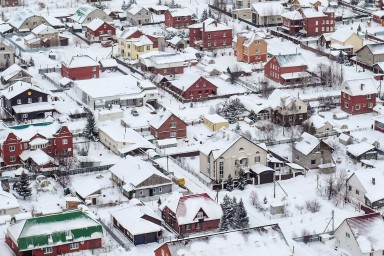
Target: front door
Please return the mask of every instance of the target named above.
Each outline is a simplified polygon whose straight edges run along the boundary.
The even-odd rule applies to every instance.
[[[153,196],[153,189],[149,189],[149,196]]]

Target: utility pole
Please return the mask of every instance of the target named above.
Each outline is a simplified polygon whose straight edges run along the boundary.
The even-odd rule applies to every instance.
[[[334,226],[334,210],[332,210],[332,231],[333,233],[335,229]]]
[[[273,180],[274,186],[274,190],[273,195],[274,193],[274,199],[276,196],[276,178],[274,173],[273,175]]]

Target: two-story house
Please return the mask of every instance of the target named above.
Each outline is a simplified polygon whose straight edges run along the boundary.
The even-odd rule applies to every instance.
[[[200,23],[194,24],[189,27],[190,46],[200,50],[206,50],[226,48],[231,47],[232,41],[232,28],[224,24],[218,22],[211,18],[208,19]]]
[[[112,18],[105,12],[102,10],[88,4],[85,4],[80,6],[70,18],[74,23],[78,23],[82,25],[83,26],[85,26],[93,20],[93,19],[98,18],[104,21],[108,22],[112,22]]]
[[[333,50],[340,50],[344,51],[347,55],[351,55],[355,54],[356,51],[363,47],[364,43],[364,41],[362,37],[361,37],[352,30],[348,28],[342,28],[337,30],[329,36],[330,40],[330,48]]]
[[[200,172],[212,180],[217,182],[221,182],[227,179],[230,174],[232,178],[238,177],[241,170],[247,173],[247,178],[255,178],[259,180],[262,179],[259,172],[255,172],[256,168],[260,169],[259,167],[267,165],[267,151],[260,146],[228,129],[221,129],[221,130],[208,139],[200,148]]]
[[[213,80],[208,77],[204,77],[198,74],[192,73],[182,74],[178,79],[176,79],[168,82],[169,86],[168,88],[170,89],[178,95],[183,99],[199,99],[208,98],[212,96],[217,95],[217,91],[218,87],[213,83]]]
[[[383,62],[384,60],[384,43],[375,43],[373,44],[367,44],[358,50],[356,52],[356,62],[364,65],[368,67],[372,67],[375,64],[379,62]]]
[[[214,201],[206,192],[202,194],[193,194],[185,196],[177,196],[177,195],[168,197],[159,207],[162,214],[162,219],[173,229],[180,235],[183,235],[217,229],[219,226],[220,220],[222,216],[222,210],[219,204]]]
[[[72,134],[67,127],[55,122],[56,123],[41,123],[11,127],[8,127],[2,134],[0,139],[1,151],[1,156],[3,159],[5,165],[11,165],[22,164],[23,162],[22,158],[27,160],[29,159],[28,154],[31,154],[35,151],[41,151],[39,156],[52,157],[72,157],[73,153],[73,149]]]
[[[285,11],[284,7],[282,2],[278,1],[268,1],[266,2],[262,1],[264,2],[259,2],[253,3],[251,6],[252,18],[252,23],[253,23],[258,26],[270,26],[274,25],[276,26],[281,24],[282,22],[282,18],[281,16]]]
[[[158,113],[156,117],[151,118],[151,119],[148,123],[150,127],[150,133],[157,139],[180,138],[185,138],[187,134],[187,125],[185,122],[168,110],[166,110]]]
[[[23,69],[17,64],[13,64],[2,72],[0,76],[1,83],[4,85],[16,83],[15,82],[21,81],[29,83],[31,83],[32,74],[31,76],[27,71]]]
[[[242,32],[238,33],[234,40],[234,53],[237,58],[237,61],[241,62],[252,63],[259,62],[263,62],[267,60],[267,45],[266,41],[254,32],[248,31],[250,32]]]
[[[139,25],[151,23],[152,19],[152,16],[148,9],[142,6],[136,5],[137,4],[132,4],[127,10],[127,22],[128,20],[131,24],[132,25]]]
[[[100,68],[100,64],[87,55],[83,55],[81,56],[73,56],[72,58],[63,60],[61,63],[62,64],[61,71],[61,75],[62,77],[66,77],[72,80],[82,80],[95,78],[99,78]]]
[[[192,13],[189,9],[185,8],[179,8],[177,9],[168,9],[165,13],[165,26],[170,27],[172,27],[178,29],[187,29],[190,25],[194,24],[194,21],[192,17]]]
[[[369,256],[384,255],[384,246],[380,238],[380,234],[384,233],[384,222],[382,217],[380,213],[372,213],[364,215],[358,216],[345,219],[335,231],[336,246],[341,248],[345,250],[352,256]]]
[[[3,109],[8,113],[14,116],[17,120],[36,119],[42,119],[52,115],[55,110],[54,106],[48,101],[50,94],[44,91],[38,87],[30,84],[30,83],[18,81],[13,84],[6,89],[2,92],[3,96]]]
[[[85,212],[75,210],[62,213],[36,217],[20,221],[8,227],[5,236],[5,241],[15,256],[36,255],[49,255],[54,256],[86,250],[98,249],[102,247],[103,229],[99,222]]]
[[[15,63],[15,53],[14,51],[9,45],[2,41],[1,43],[0,41],[0,71],[1,71],[9,67]]]
[[[41,24],[35,28],[31,31],[32,33],[24,37],[24,43],[30,48],[52,47],[57,46],[63,46],[68,45],[68,38],[61,37],[59,34],[59,31],[50,26],[44,25],[46,24]]]
[[[127,59],[132,60],[138,60],[140,55],[150,52],[154,51],[154,43],[148,36],[144,35],[141,36],[136,38],[132,38],[125,40],[124,45],[125,46],[124,55]]]
[[[328,145],[321,140],[314,136],[308,133],[304,132],[298,140],[294,144],[292,151],[292,159],[294,163],[298,164],[303,167],[309,169],[319,169],[323,172],[330,173],[335,171],[335,166],[332,160],[332,150],[329,145]]]
[[[290,83],[296,83],[302,81],[302,79],[307,78],[311,76],[307,71],[307,63],[300,52],[295,54],[281,54],[273,56],[265,65],[264,70],[264,76],[276,82],[281,84]]]
[[[116,31],[115,27],[104,21],[98,18],[94,18],[86,27],[87,29],[85,33],[85,37],[91,41],[99,41],[110,40],[114,40],[116,35]]]
[[[366,78],[364,79],[353,79],[344,81],[342,85],[341,94],[341,109],[346,112],[350,114],[359,114],[373,112],[373,108],[374,108],[376,104],[377,86],[373,78]]]
[[[15,30],[19,32],[27,32],[32,30],[42,24],[50,25],[51,26],[55,28],[65,27],[64,26],[63,24],[60,20],[53,17],[43,16],[31,9],[25,8],[20,8],[14,13],[13,13],[11,18],[9,21],[9,23],[14,29]]]
[[[286,92],[276,88],[268,98],[269,105],[271,109],[271,120],[275,123],[284,126],[289,126],[296,125],[300,124],[307,119],[308,113],[308,104],[299,99],[294,97],[290,94],[286,93]]]

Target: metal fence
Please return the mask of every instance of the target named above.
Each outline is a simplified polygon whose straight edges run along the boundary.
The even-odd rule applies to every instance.
[[[321,237],[321,235],[333,235],[333,232],[324,232],[326,233],[322,233],[310,235],[306,235],[301,237],[293,238],[294,241],[299,242],[309,243],[310,242],[316,242],[320,241]]]

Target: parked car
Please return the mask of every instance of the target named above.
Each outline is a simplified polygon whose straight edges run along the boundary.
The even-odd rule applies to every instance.
[[[111,47],[112,45],[112,41],[102,41],[101,44],[102,47]]]
[[[132,109],[131,112],[132,115],[135,116],[139,116],[139,114],[137,110],[136,109]]]

